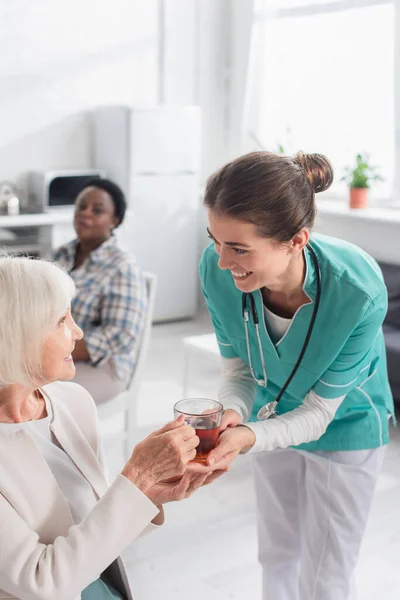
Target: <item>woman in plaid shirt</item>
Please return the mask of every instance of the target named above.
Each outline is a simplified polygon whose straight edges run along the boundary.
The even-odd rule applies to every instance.
[[[77,292],[72,304],[72,314],[75,321],[84,332],[84,338],[77,343],[73,355],[76,366],[75,381],[87,389],[98,404],[113,397],[128,387],[133,371],[138,342],[143,325],[147,302],[147,295],[145,282],[135,259],[120,248],[113,232],[123,221],[127,205],[123,193],[117,185],[107,179],[94,179],[81,191],[76,200],[74,223],[77,238],[56,251],[54,259],[68,271],[75,283]]]

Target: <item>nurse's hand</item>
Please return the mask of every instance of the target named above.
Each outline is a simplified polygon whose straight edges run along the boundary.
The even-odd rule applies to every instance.
[[[223,432],[229,427],[235,427],[239,425],[243,422],[243,418],[236,410],[232,409],[228,409],[224,411],[222,418],[220,431]]]
[[[255,435],[252,430],[245,426],[239,426],[232,428],[226,429],[219,437],[217,445],[215,449],[209,453],[207,460],[207,464],[216,470],[223,470],[228,468],[232,461],[236,458],[239,453],[247,451],[255,444]]]

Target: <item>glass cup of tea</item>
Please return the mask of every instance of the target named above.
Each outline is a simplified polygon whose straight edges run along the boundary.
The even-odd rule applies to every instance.
[[[219,436],[223,409],[222,404],[217,401],[205,398],[188,398],[177,402],[174,407],[174,414],[176,419],[183,414],[185,418],[185,422],[190,425],[195,429],[200,442],[197,448],[197,453],[194,462],[205,463],[209,453],[215,448]]]

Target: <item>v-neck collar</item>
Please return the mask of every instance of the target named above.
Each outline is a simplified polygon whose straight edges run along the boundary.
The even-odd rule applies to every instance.
[[[262,315],[262,320],[263,324],[260,328],[261,334],[267,342],[278,360],[281,358],[280,347],[291,334],[303,318],[304,313],[310,311],[304,310],[308,307],[313,307],[317,292],[317,275],[313,259],[308,248],[304,247],[303,253],[306,270],[303,285],[303,290],[311,301],[300,306],[296,311],[286,332],[278,342],[274,344],[268,332],[266,325],[264,311],[264,306],[261,289],[254,293],[254,297],[256,304],[258,314]],[[304,318],[309,318],[304,316]]]

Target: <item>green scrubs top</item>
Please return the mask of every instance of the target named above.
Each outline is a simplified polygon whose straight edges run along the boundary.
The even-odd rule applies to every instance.
[[[311,391],[328,400],[346,395],[327,431],[318,440],[301,445],[300,449],[316,451],[338,451],[372,449],[388,443],[388,415],[394,416],[393,400],[388,380],[384,340],[381,326],[387,311],[387,292],[379,266],[370,256],[355,246],[339,239],[313,234],[310,242],[317,256],[321,275],[321,299],[312,335],[301,365],[277,407],[278,414],[283,414],[301,405],[306,395]],[[275,345],[271,340],[265,325],[262,296],[259,290],[253,293],[260,321],[260,333],[267,374],[267,387],[258,387],[251,420],[255,421],[260,408],[275,399],[293,369],[303,345],[313,311],[317,288],[315,266],[309,251],[305,247],[306,273],[303,288],[312,301],[298,309],[285,335]],[[242,313],[242,292],[237,289],[230,271],[218,269],[218,256],[212,243],[204,252],[199,266],[203,293],[212,319],[222,356],[226,358],[238,357],[249,366],[244,323]],[[255,328],[250,318],[249,329],[249,341],[253,368],[258,379],[264,378]]]

